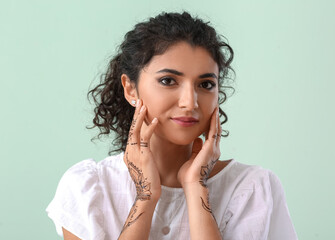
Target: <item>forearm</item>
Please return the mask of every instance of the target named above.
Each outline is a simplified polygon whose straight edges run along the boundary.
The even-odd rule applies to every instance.
[[[204,187],[198,183],[195,183],[184,186],[184,190],[186,197],[188,207],[188,211],[190,228],[191,239],[194,240],[200,239],[201,240],[206,239],[213,240],[217,240],[222,239],[214,216],[212,213],[211,207],[209,203],[209,193],[208,188]]]
[[[151,199],[142,201],[143,200],[136,199],[130,211],[127,219],[125,223],[118,239],[120,240],[124,239],[131,240],[135,239],[138,240],[143,240],[148,239],[150,231],[153,214],[157,201]]]

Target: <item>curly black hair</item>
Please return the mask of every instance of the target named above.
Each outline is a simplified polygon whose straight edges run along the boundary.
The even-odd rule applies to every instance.
[[[136,87],[140,71],[149,63],[153,56],[162,54],[172,45],[183,40],[193,46],[199,46],[205,48],[211,55],[218,65],[219,69],[219,104],[224,103],[227,98],[226,89],[236,90],[229,85],[229,81],[233,80],[234,72],[231,66],[234,53],[223,36],[216,33],[215,29],[206,22],[196,17],[192,17],[189,13],[185,11],[181,13],[168,13],[164,12],[146,21],[136,24],[134,29],[125,34],[123,43],[119,47],[117,54],[110,61],[106,73],[102,74],[98,85],[89,91],[87,95],[88,99],[93,98],[95,105],[94,111],[93,126],[86,128],[91,129],[98,126],[100,133],[90,140],[98,138],[105,134],[110,134],[112,130],[117,134],[112,143],[113,150],[109,151],[109,155],[113,152],[125,151],[128,138],[128,132],[130,128],[134,111],[134,107],[129,104],[124,96],[124,91],[121,82],[121,75],[126,74]],[[228,121],[228,117],[223,110],[219,107],[219,115],[225,117],[221,124],[223,124]],[[221,136],[226,137],[229,135],[229,131],[223,130],[227,134]]]

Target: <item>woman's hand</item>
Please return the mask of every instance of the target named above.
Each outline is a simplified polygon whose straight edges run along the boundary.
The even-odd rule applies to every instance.
[[[206,182],[215,164],[220,156],[220,149],[221,127],[219,117],[219,112],[217,107],[212,114],[210,126],[208,133],[206,135],[206,139],[204,145],[201,138],[195,139],[192,149],[192,154],[189,160],[183,164],[178,173],[178,179],[184,189],[185,186],[190,184],[199,183],[204,187],[206,187]]]
[[[147,127],[144,121],[147,108],[143,105],[142,107],[142,101],[138,100],[131,127],[129,133],[127,145],[124,157],[124,161],[128,168],[130,175],[136,186],[137,195],[136,199],[141,201],[153,199],[158,201],[161,193],[160,177],[152,154],[150,150],[150,139],[158,122],[156,117]]]
[[[122,229],[118,240],[128,239],[148,239],[150,231],[153,213],[157,203],[160,197],[161,191],[160,179],[158,171],[150,149],[150,139],[158,122],[157,117],[147,126],[144,120],[146,113],[146,107],[142,105],[142,101],[138,100],[129,133],[126,150],[124,156],[124,161],[128,168],[131,177],[135,184],[137,193],[136,198]]]
[[[206,184],[208,178],[215,164],[220,156],[220,146],[221,128],[219,120],[218,106],[213,113],[211,119],[209,131],[206,135],[206,139],[204,145],[199,137],[194,141],[192,149],[192,154],[189,160],[183,164],[178,173],[178,179],[182,186],[186,197],[189,219],[191,239],[222,239],[220,233],[219,229],[210,205],[209,196],[209,190]]]

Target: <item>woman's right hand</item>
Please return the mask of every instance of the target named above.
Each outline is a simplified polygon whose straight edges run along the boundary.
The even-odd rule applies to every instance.
[[[129,132],[127,145],[124,157],[124,161],[128,168],[131,177],[135,184],[137,193],[136,200],[150,200],[150,199],[158,201],[160,197],[161,191],[160,178],[158,170],[151,151],[150,150],[150,139],[154,130],[158,123],[158,119],[154,118],[152,122],[147,126],[144,120],[146,115],[147,109],[142,103],[142,100],[138,99],[137,102],[136,108],[131,126]]]

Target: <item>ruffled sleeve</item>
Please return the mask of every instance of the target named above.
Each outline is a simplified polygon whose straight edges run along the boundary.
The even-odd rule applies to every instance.
[[[225,228],[223,232],[223,239],[228,240],[284,240],[294,240],[298,239],[291,220],[285,198],[285,194],[282,186],[277,176],[270,171],[262,169],[256,172],[244,182],[232,197],[229,203],[224,217],[225,221]]]
[[[55,196],[46,209],[48,215],[54,222],[58,234],[62,237],[62,227],[63,227],[78,237],[84,240],[103,240],[105,235],[103,228],[104,220],[101,208],[102,208],[102,200],[103,196],[99,182],[98,164],[93,159],[89,159],[80,162],[68,169],[62,177],[58,185]]]

